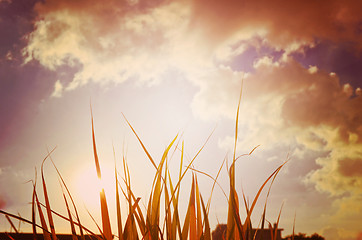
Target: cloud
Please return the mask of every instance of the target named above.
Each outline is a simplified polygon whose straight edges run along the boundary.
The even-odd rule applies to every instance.
[[[195,71],[204,70],[213,65],[213,58],[222,61],[228,61],[243,53],[251,43],[258,49],[265,46],[284,52],[284,58],[294,51],[303,51],[303,46],[307,45],[313,47],[318,39],[336,42],[347,41],[357,43],[362,42],[359,10],[362,3],[355,1],[344,1],[343,4],[335,0],[328,3],[297,1],[290,2],[261,0],[248,2],[229,0],[223,2],[215,1],[120,1],[111,0],[102,2],[81,0],[75,3],[69,0],[63,1],[48,0],[44,2],[39,2],[35,8],[38,15],[34,31],[28,35],[28,46],[23,50],[26,61],[37,60],[44,66],[53,70],[63,65],[81,65],[72,82],[65,86],[65,90],[74,89],[91,81],[103,84],[110,82],[120,83],[130,79],[136,79],[140,82],[154,83],[160,81],[162,74],[170,68],[175,68],[193,75]]]
[[[241,89],[241,81],[244,74],[241,72],[233,71],[230,67],[220,66],[215,68],[192,80],[195,83],[199,86],[200,90],[194,97],[192,104],[193,113],[203,119],[207,119],[218,118],[222,116],[233,119],[235,114],[236,105],[239,93]]]
[[[354,232],[351,232],[345,229],[336,227],[327,227],[322,230],[322,235],[325,239],[332,240],[359,240],[360,233],[358,236],[358,233],[353,231]]]
[[[23,51],[25,57],[25,62],[36,60],[46,67],[53,70],[64,65],[74,66],[80,64],[79,70],[75,75],[73,80],[65,89],[73,89],[83,85],[90,81],[99,82],[103,84],[111,81],[118,83],[131,78],[136,78],[140,81],[158,81],[159,76],[172,64],[173,52],[177,50],[177,39],[186,26],[188,10],[179,3],[158,4],[157,8],[143,4],[134,4],[125,2],[113,1],[98,2],[80,1],[74,2],[65,0],[60,3],[56,1],[47,1],[37,5],[36,10],[40,16],[35,25],[35,30],[28,36],[29,42],[27,46]]]
[[[63,89],[63,85],[62,84],[58,79],[55,83],[54,88],[54,90],[51,96],[54,97],[61,97]]]
[[[359,227],[354,222],[361,222],[362,174],[360,168],[362,156],[362,117],[360,109],[362,105],[362,98],[358,93],[359,89],[347,84],[341,84],[338,75],[329,73],[322,70],[312,71],[289,57],[276,62],[271,57],[262,57],[254,65],[255,71],[244,75],[243,97],[240,113],[238,150],[243,153],[260,144],[263,152],[268,152],[268,158],[281,159],[280,148],[284,151],[289,148],[292,153],[292,157],[306,161],[305,157],[311,152],[315,152],[313,161],[317,164],[302,176],[304,183],[315,188],[318,192],[325,193],[334,198],[333,207],[328,215],[327,223],[332,227],[341,227],[340,231],[353,231]],[[193,104],[194,111],[209,119],[214,119],[222,116],[227,118],[234,119],[237,100],[240,89],[240,79],[243,73],[234,71],[227,67],[221,67],[204,78],[200,78],[198,83],[201,90],[195,97]],[[229,150],[233,148],[233,137],[229,136],[221,140],[218,145]],[[288,152],[283,152],[284,157]]]
[[[351,158],[347,158],[339,161],[338,171],[339,171],[341,175],[346,176],[348,176],[355,177],[353,176],[360,177],[362,176],[362,160],[361,158],[349,159]]]
[[[343,3],[339,1],[319,2],[308,2],[300,0],[291,2],[281,1],[271,1],[261,0],[244,2],[246,1],[229,0],[221,2],[216,0],[208,1],[193,1],[193,26],[207,28],[206,32],[217,43],[225,39],[234,37],[238,34],[240,39],[248,38],[252,35],[257,34],[262,36],[274,46],[284,49],[293,48],[293,45],[309,44],[314,42],[315,38],[328,39],[334,41],[344,41],[361,42],[360,15],[359,11],[362,6],[361,2],[351,1],[344,1]],[[214,24],[209,25],[210,22]]]

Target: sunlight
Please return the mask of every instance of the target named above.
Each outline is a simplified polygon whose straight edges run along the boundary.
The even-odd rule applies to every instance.
[[[97,176],[96,170],[94,166],[89,166],[83,169],[78,172],[75,178],[75,184],[76,192],[79,198],[84,202],[85,206],[91,208],[98,207],[100,204],[100,193],[103,187],[104,188],[107,196],[107,198],[111,198],[114,193],[115,186],[114,171],[113,169],[109,168],[106,165],[101,167],[102,175],[101,181]]]

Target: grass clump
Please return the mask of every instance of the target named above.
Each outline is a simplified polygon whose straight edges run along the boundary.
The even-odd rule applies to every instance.
[[[192,167],[193,163],[204,147],[207,141],[205,143],[191,160],[185,169],[181,168],[184,164],[184,142],[180,142],[178,135],[174,138],[164,151],[158,165],[154,160],[128,120],[124,117],[128,125],[138,140],[144,152],[156,171],[153,181],[149,199],[145,211],[142,210],[139,204],[141,198],[137,198],[132,190],[130,172],[125,158],[123,158],[123,177],[121,177],[115,165],[115,181],[116,203],[117,227],[116,236],[113,235],[106,196],[103,188],[100,193],[102,227],[97,224],[99,233],[94,233],[81,223],[76,206],[63,178],[54,164],[59,177],[63,192],[62,194],[67,211],[67,216],[57,213],[51,208],[43,170],[44,162],[52,156],[50,151],[43,161],[41,168],[41,181],[45,204],[39,201],[36,189],[36,182],[33,183],[32,212],[32,219],[28,220],[16,215],[0,210],[6,217],[12,225],[13,229],[17,230],[10,219],[14,218],[32,225],[35,240],[38,230],[42,231],[44,239],[49,240],[57,239],[53,218],[55,216],[65,219],[69,223],[73,240],[79,239],[84,240],[86,236],[95,239],[103,239],[107,240],[116,239],[124,240],[143,239],[147,240],[170,239],[193,239],[211,240],[211,233],[209,221],[209,213],[213,189],[217,183],[217,179],[224,164],[224,160],[215,178]],[[226,239],[252,240],[256,238],[256,232],[252,229],[251,218],[253,211],[262,191],[270,183],[267,196],[269,196],[270,189],[276,177],[285,163],[279,166],[265,181],[259,189],[250,207],[243,192],[242,196],[244,207],[247,213],[245,219],[241,219],[240,212],[239,197],[235,187],[235,166],[237,159],[242,156],[236,156],[236,147],[238,136],[238,129],[239,111],[241,96],[241,92],[237,109],[235,129],[235,143],[232,164],[228,170],[229,178],[228,215],[226,229]],[[192,171],[192,179],[188,204],[184,220],[180,219],[179,205],[180,201],[180,186],[185,176],[188,171]],[[181,151],[180,165],[177,183],[172,181],[168,165],[168,161],[170,153],[177,150]],[[206,204],[200,191],[196,173],[205,174],[213,180],[213,184],[211,193]],[[98,178],[102,178],[99,159],[98,158],[93,120],[93,116],[91,113],[92,127],[92,138],[94,157]],[[271,239],[277,239],[277,232],[265,218],[267,201],[265,201],[261,224],[263,230],[267,221],[271,234]],[[121,215],[121,198],[122,194],[128,207],[128,213],[125,217]],[[38,212],[40,223],[37,222],[36,211]],[[251,155],[255,149],[244,155]],[[123,188],[120,182],[120,178],[123,182]],[[125,219],[124,226],[121,219]],[[278,215],[277,225],[279,220],[280,214]]]

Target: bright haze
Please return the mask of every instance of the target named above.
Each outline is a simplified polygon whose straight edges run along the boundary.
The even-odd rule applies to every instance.
[[[362,1],[331,1],[201,0],[109,0],[105,1],[89,0],[0,0],[0,208],[30,218],[32,186],[28,181],[40,177],[40,166],[47,153],[56,147],[51,156],[65,179],[83,215],[83,221],[93,229],[97,229],[86,212],[87,208],[100,223],[99,199],[92,179],[96,176],[92,148],[90,104],[93,111],[96,138],[103,175],[113,177],[114,158],[119,168],[125,156],[129,165],[134,191],[141,199],[142,205],[147,203],[155,170],[122,115],[130,121],[152,156],[159,161],[163,151],[176,135],[185,142],[185,166],[193,158],[212,132],[210,139],[194,163],[194,168],[212,176],[216,175],[225,157],[229,166],[233,156],[236,112],[240,92],[243,87],[240,110],[237,155],[247,153],[260,144],[252,155],[238,159],[236,170],[237,189],[241,197],[242,189],[250,203],[263,182],[283,162],[290,159],[278,176],[272,187],[267,207],[267,219],[272,223],[276,221],[281,206],[284,202],[279,225],[284,235],[292,233],[294,217],[296,231],[310,234],[317,232],[329,240],[354,240],[361,236],[362,202]],[[50,194],[52,208],[65,214],[57,173],[48,159],[44,165],[44,173]],[[213,226],[227,221],[227,201],[220,188],[215,187],[209,218]],[[210,196],[212,179],[198,173],[198,179],[204,199]],[[186,209],[190,187],[191,173],[182,186],[185,195],[180,204],[180,212]],[[229,186],[227,169],[224,165],[218,181],[226,193]],[[264,193],[253,216],[254,227],[258,225],[265,197]],[[10,231],[10,226],[5,217],[0,216],[0,231]],[[60,221],[55,225],[59,232],[70,232],[67,222]],[[109,179],[111,186],[107,194],[110,206],[114,206],[113,180]],[[170,163],[176,174],[180,159],[175,157]],[[21,230],[30,232],[30,227],[22,223]]]

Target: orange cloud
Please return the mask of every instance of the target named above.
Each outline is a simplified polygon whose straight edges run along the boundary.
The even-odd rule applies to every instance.
[[[347,158],[339,161],[338,171],[344,176],[358,177],[362,177],[362,159],[358,158],[353,159]]]
[[[362,3],[358,1],[339,1],[335,0],[326,2],[322,1],[286,1],[282,0],[274,1],[261,0],[253,1],[247,1],[229,0],[220,2],[216,0],[207,1],[203,0],[193,2],[193,26],[205,28],[207,33],[214,38],[216,43],[235,34],[237,31],[251,34],[261,31],[269,43],[280,48],[286,48],[296,43],[313,43],[315,38],[328,39],[334,41],[344,41],[361,42],[362,37],[360,23],[360,11],[362,8]]]

